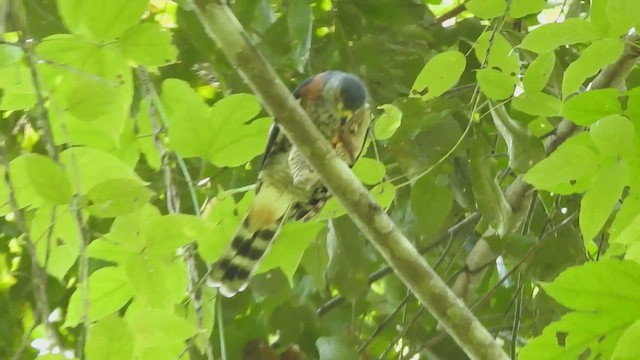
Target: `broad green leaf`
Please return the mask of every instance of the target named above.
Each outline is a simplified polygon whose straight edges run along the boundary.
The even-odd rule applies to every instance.
[[[608,115],[614,114],[618,114],[622,112],[620,103],[618,100],[619,92],[615,89],[600,89],[596,90],[591,90],[577,95],[566,101],[562,109],[562,115],[568,118],[577,125],[589,125],[602,118]]]
[[[117,38],[128,28],[138,23],[147,8],[148,4],[148,0],[93,0],[90,2],[79,0],[58,0],[58,7],[63,20],[66,26],[73,32],[80,35],[89,36],[92,40],[104,41],[113,40]]]
[[[368,185],[372,185],[380,183],[384,178],[386,171],[384,164],[377,160],[365,157],[361,157],[356,163],[353,167],[352,170],[358,179],[363,183]]]
[[[139,309],[131,313],[128,310],[125,318],[135,337],[137,346],[146,347],[153,346],[158,343],[177,343],[181,344],[185,340],[196,334],[198,328],[182,317],[171,312],[151,309]]]
[[[170,214],[152,220],[145,224],[142,233],[146,240],[147,244],[147,250],[153,254],[162,255],[171,255],[178,248],[196,240],[204,236],[208,230],[204,219],[193,215],[179,214]]]
[[[160,309],[171,310],[175,304],[181,301],[187,291],[188,279],[186,264],[177,257],[171,258],[167,260],[147,254],[136,254],[131,255],[125,262],[125,266],[127,277],[133,288],[136,295],[136,299],[143,301],[150,307]]]
[[[453,203],[453,196],[450,190],[447,186],[438,185],[433,177],[429,176],[424,176],[418,179],[411,189],[411,210],[416,219],[416,229],[426,236],[431,236],[439,233],[450,214]]]
[[[112,241],[109,234],[94,240],[87,246],[87,255],[91,258],[104,260],[118,264],[124,264],[125,262],[133,252],[133,250],[124,246],[117,241]]]
[[[264,272],[279,267],[287,277],[291,285],[293,285],[293,277],[299,265],[305,251],[310,244],[316,237],[318,233],[325,225],[319,222],[309,222],[305,223],[295,222],[290,222],[285,224],[274,243],[262,262],[259,268],[258,273]]]
[[[80,236],[76,219],[70,208],[66,206],[46,206],[38,209],[35,214],[30,225],[30,235],[31,241],[35,244],[36,252],[39,264],[44,267],[48,274],[56,278],[62,280],[70,269],[76,262],[80,249]]]
[[[528,15],[537,13],[544,9],[547,5],[545,0],[513,0],[510,6],[510,16],[514,18],[520,18]]]
[[[86,210],[94,216],[107,218],[125,215],[141,208],[148,202],[151,196],[151,192],[138,181],[128,178],[120,179],[109,179],[97,184],[88,191],[83,197],[82,202]]]
[[[172,37],[170,31],[163,31],[161,27],[156,23],[143,23],[132,27],[126,30],[122,35],[120,41],[120,45],[126,57],[131,60],[141,65],[156,66],[162,65],[176,60],[177,53],[177,49],[172,43]]]
[[[622,162],[616,162],[599,170],[599,173],[595,175],[587,192],[583,198],[581,203],[579,219],[580,227],[585,243],[590,242],[597,234],[601,229],[609,217],[615,205],[621,197],[623,189],[627,183],[628,175],[628,170],[627,165]]]
[[[514,88],[514,83],[511,76],[500,71],[490,68],[477,70],[476,75],[478,83],[483,93],[489,98],[493,100],[502,100],[512,96]]]
[[[60,161],[73,185],[73,190],[77,189],[81,194],[85,194],[95,186],[103,181],[111,179],[130,179],[142,182],[134,170],[113,155],[103,151],[86,147],[74,147],[64,150],[60,155]]]
[[[507,3],[503,1],[499,0],[472,0],[465,4],[468,11],[480,18],[484,19],[488,19],[500,16],[505,15],[507,8]]]
[[[308,60],[311,43],[312,28],[313,20],[311,4],[308,0],[292,0],[288,2],[287,21],[292,50],[291,56],[296,68],[299,72],[304,72],[304,66]]]
[[[636,87],[627,91],[628,100],[627,101],[627,108],[625,114],[636,124],[640,124],[640,87]]]
[[[413,84],[411,92],[411,97],[420,97],[424,100],[432,99],[441,95],[452,87],[457,83],[465,68],[466,64],[465,55],[458,51],[448,51],[439,54],[430,59],[428,63],[423,68]]]
[[[588,147],[580,144],[576,144],[572,142],[567,142],[563,144],[547,158],[541,161],[528,171],[524,178],[526,182],[541,190],[553,191],[555,187],[562,184],[569,185],[581,178],[593,174],[597,169],[597,164],[596,153]]]
[[[610,26],[607,14],[607,5],[609,0],[591,0],[590,13],[591,22],[596,26],[599,31],[601,35],[605,36],[609,35],[609,30]]]
[[[379,205],[383,208],[388,208],[391,204],[395,196],[395,187],[392,183],[384,181],[374,186],[370,191],[371,194]],[[346,214],[346,212],[344,208],[336,198],[331,197],[319,214],[314,217],[313,220],[319,221],[336,218]]]
[[[554,126],[550,123],[547,117],[541,116],[529,122],[527,125],[528,130],[536,137],[542,137],[547,134],[554,130]]]
[[[17,63],[23,56],[23,52],[22,48],[17,45],[5,44],[0,44],[0,67],[3,67]]]
[[[2,67],[0,67],[0,90],[2,90],[2,95],[0,98],[0,110],[20,110],[32,107],[36,100],[35,92],[30,71],[26,65],[18,61],[17,63]]]
[[[500,187],[495,178],[496,174],[491,171],[492,168],[489,148],[477,134],[471,146],[470,170],[473,193],[479,210],[482,215],[499,234],[505,234],[510,226],[510,221],[513,213],[511,207],[507,202]]]
[[[475,54],[480,63],[487,62],[484,67],[499,70],[503,73],[509,75],[513,84],[517,83],[517,76],[520,72],[519,65],[519,59],[517,54],[507,39],[499,33],[495,34],[490,31],[486,31],[477,40],[474,47]],[[487,57],[488,50],[488,59]]]
[[[374,126],[374,135],[377,140],[384,140],[388,139],[393,136],[395,132],[401,124],[402,114],[401,110],[393,105],[389,104],[385,104],[377,107],[385,112],[381,116],[376,119]]]
[[[267,139],[266,135],[270,126],[271,122],[268,118],[257,119],[247,124],[260,110],[260,106],[255,96],[247,94],[235,94],[218,101],[210,110],[185,81],[174,79],[164,80],[162,99],[170,120],[169,125],[169,131],[172,147],[183,156],[188,157],[200,156],[206,158],[218,167],[230,166],[234,167],[245,163],[264,151]]]
[[[145,234],[146,229],[153,223],[162,216],[157,208],[149,204],[145,204],[142,208],[126,215],[117,217],[113,222],[109,233],[104,235],[104,240],[123,248],[128,252],[141,252],[147,247],[147,240]]]
[[[624,155],[629,153],[632,149],[634,142],[635,129],[633,123],[625,117],[617,114],[613,114],[605,117],[599,120],[590,127],[590,134],[594,143],[602,153],[610,155]]]
[[[640,264],[630,261],[611,260],[585,263],[584,265],[571,267],[560,274],[553,282],[543,285],[544,290],[559,303],[572,310],[588,312],[595,312],[613,317],[621,317],[632,321],[640,317],[640,309],[637,305],[640,300],[640,284],[637,280],[640,276]]]
[[[535,93],[543,90],[548,82],[556,62],[555,53],[551,51],[549,52],[538,55],[534,61],[530,63],[524,74],[523,81],[523,86],[527,93]]]
[[[333,336],[329,337],[319,337],[316,341],[316,347],[318,348],[319,356],[319,360],[334,360],[338,359],[343,360],[357,360],[359,357],[356,348],[356,344],[351,343],[346,337]]]
[[[593,43],[583,51],[579,58],[568,66],[564,74],[562,86],[562,93],[564,98],[579,90],[585,80],[597,74],[603,67],[616,61],[622,53],[624,49],[624,43],[618,39],[603,39]]]
[[[132,297],[134,293],[132,288],[127,280],[124,270],[122,268],[113,266],[99,269],[90,275],[88,281],[88,295],[86,298],[90,306],[88,314],[91,321],[96,321],[102,319],[118,310],[126,304]],[[64,326],[72,327],[78,324],[82,321],[84,310],[84,297],[81,284],[78,287],[71,296],[68,307]]]
[[[31,184],[38,194],[52,204],[65,204],[69,202],[73,194],[71,187],[71,183],[64,170],[60,165],[54,162],[49,158],[45,156],[37,154],[27,154],[19,156],[24,159],[24,164]]]
[[[637,320],[627,328],[619,339],[617,344],[613,353],[612,359],[631,359],[635,358],[638,354],[638,344],[640,341],[640,320]]]
[[[133,358],[134,346],[134,338],[126,322],[115,314],[99,321],[91,326],[88,333],[85,348],[86,358],[94,360],[125,360]]]
[[[627,34],[633,26],[637,26],[639,21],[637,16],[640,12],[640,2],[624,0],[607,0],[605,11],[606,11],[606,15],[609,21],[609,35],[616,36]]]
[[[562,45],[570,45],[578,43],[589,43],[599,38],[598,32],[593,24],[582,19],[574,18],[569,18],[562,22],[545,24],[535,29],[525,37],[520,45],[521,48],[535,52],[540,54],[549,52]]]
[[[140,102],[140,110],[137,114],[136,118],[136,122],[140,136],[138,136],[136,140],[139,148],[149,166],[155,170],[159,170],[161,166],[161,158],[158,149],[155,144],[153,135],[155,131],[152,125],[152,120],[156,121],[155,117],[153,118],[150,116],[156,116],[150,114],[151,109],[149,104],[150,99],[147,97]]]
[[[561,100],[551,95],[540,92],[531,92],[527,91],[512,100],[512,104],[513,108],[520,111],[531,115],[546,116],[557,116],[562,112],[563,104]]]
[[[610,241],[619,243],[630,244],[640,238],[640,196],[635,188],[631,188],[634,189],[626,196],[622,205],[618,211],[614,220],[609,230],[610,236]]]
[[[518,173],[524,173],[546,156],[542,142],[530,133],[527,128],[523,124],[512,119],[507,112],[503,105],[492,105],[491,110],[493,120],[496,128],[505,142],[507,146],[509,158],[509,167],[513,169]]]
[[[102,80],[89,78],[90,79],[83,79],[72,85],[68,92],[66,92],[66,110],[80,120],[87,121],[91,121],[95,120],[110,109],[118,97],[118,92],[116,86],[106,81]]]
[[[574,312],[565,315],[559,320],[546,327],[541,335],[529,341],[518,354],[518,360],[547,360],[570,359],[579,359],[585,354],[596,354],[603,359],[609,359],[619,338],[632,320],[623,318],[591,313]],[[577,297],[582,295],[573,294]]]
[[[329,261],[328,256],[326,242],[326,231],[322,230],[311,243],[307,248],[301,260],[300,264],[308,275],[312,278],[315,289],[320,290],[325,289],[327,284],[326,273],[327,266]]]

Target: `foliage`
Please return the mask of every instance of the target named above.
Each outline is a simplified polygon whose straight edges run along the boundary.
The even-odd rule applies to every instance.
[[[15,4],[3,14],[0,56],[1,167],[5,180],[0,185],[0,358],[175,359],[322,359],[427,358],[464,359],[464,354],[402,285],[333,198],[311,222],[287,224],[247,290],[231,299],[222,299],[200,282],[208,264],[217,259],[248,207],[272,119],[206,34],[186,1],[152,0],[44,0]],[[368,84],[376,120],[371,130],[371,139],[353,171],[443,278],[452,281],[465,267],[465,257],[482,237],[501,260],[489,263],[482,281],[465,299],[484,325],[504,342],[506,350],[522,359],[632,359],[640,333],[638,303],[640,276],[640,145],[635,135],[640,122],[640,76],[631,70],[624,88],[590,88],[591,81],[637,45],[622,39],[638,21],[639,4],[630,0],[569,1],[495,0],[447,1],[442,0],[237,1],[231,6],[255,45],[291,88],[311,74],[334,68],[354,72]],[[554,149],[548,145],[565,118],[581,130]],[[522,179],[536,191],[530,202],[504,190]]]

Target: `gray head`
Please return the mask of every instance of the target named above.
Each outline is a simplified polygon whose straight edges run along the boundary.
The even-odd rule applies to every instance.
[[[367,90],[362,80],[351,74],[339,71],[328,71],[324,73],[325,81],[323,93],[325,98],[336,98],[340,103],[339,105],[341,109],[353,112],[363,107],[367,99]]]

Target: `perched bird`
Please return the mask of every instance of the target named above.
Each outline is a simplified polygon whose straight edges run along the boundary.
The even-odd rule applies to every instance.
[[[328,190],[300,152],[280,131],[278,125],[273,123],[256,185],[256,194],[247,213],[236,232],[229,246],[213,266],[208,279],[209,285],[217,287],[222,295],[230,297],[245,289],[251,277],[283,224],[290,219],[306,221],[315,215],[323,206],[330,197]],[[354,75],[338,71],[328,71],[311,77],[303,82],[292,93],[318,129],[332,145],[341,159],[351,166],[356,162],[364,145],[370,121],[367,93],[364,83]]]

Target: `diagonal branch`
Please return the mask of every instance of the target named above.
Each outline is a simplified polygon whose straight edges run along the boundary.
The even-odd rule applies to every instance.
[[[336,154],[293,98],[289,91],[281,82],[272,68],[248,41],[248,36],[228,7],[220,1],[193,0],[189,3],[201,22],[206,32],[215,42],[275,118],[288,137],[300,150],[333,194],[343,205],[354,222],[379,251],[414,295],[424,305],[468,355],[474,359],[509,359],[502,348],[472,313],[425,261],[365,188],[356,178],[348,167]]]

